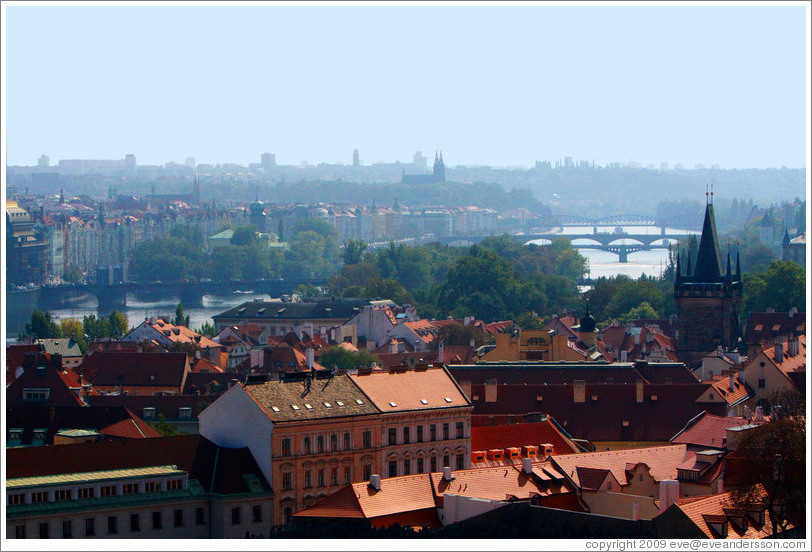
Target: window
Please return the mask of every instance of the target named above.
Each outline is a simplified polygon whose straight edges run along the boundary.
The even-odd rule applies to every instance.
[[[48,492],[31,492],[31,503],[40,503],[48,501]]]
[[[255,522],[261,522],[262,520],[262,506],[260,505],[253,505],[252,508],[252,521]]]
[[[292,490],[292,472],[282,472],[282,491],[288,491]]]
[[[416,436],[417,442],[423,442],[423,427],[422,425],[418,425],[416,429]]]
[[[117,516],[108,516],[107,521],[107,534],[118,534],[117,520],[118,520]]]
[[[289,524],[292,516],[292,508],[290,507],[285,507],[283,510],[283,522],[285,525]]]
[[[317,438],[317,450],[320,454],[324,452],[324,436],[320,434]]]
[[[388,443],[389,445],[393,445],[397,444],[396,428],[389,428],[388,433]]]
[[[389,466],[388,477],[396,477],[397,475],[397,461],[395,460],[390,460],[389,462]]]
[[[102,497],[110,496],[114,496],[118,493],[117,492],[116,486],[112,485],[108,485],[110,486],[103,486],[101,487],[101,491],[100,493]]]
[[[406,444],[410,443],[410,428],[408,427],[404,427],[403,430],[403,443]]]
[[[95,493],[95,488],[91,487],[85,487],[87,488],[82,488],[78,489],[78,498],[81,499],[90,498],[94,497]]]
[[[15,538],[18,539],[25,539],[26,537],[26,526],[24,525],[16,525],[15,528]]]
[[[642,473],[640,473],[638,477],[639,481],[641,481],[642,482],[644,478]]]
[[[330,435],[330,450],[334,452],[338,450],[338,435],[334,433]]]
[[[130,532],[140,532],[140,514],[136,513],[130,515]]]
[[[443,439],[447,441],[450,437],[449,432],[449,423],[444,423],[443,426]]]
[[[292,453],[291,439],[286,437],[281,439],[281,452],[282,456],[290,456]]]
[[[437,440],[437,429],[435,424],[431,424],[430,427],[430,440],[433,441]]]
[[[319,487],[322,487],[326,485],[326,469],[322,468],[318,470],[317,475],[317,483]]]
[[[763,378],[762,378],[758,380],[758,388],[761,389],[765,388],[766,386],[766,380]]]
[[[173,513],[174,521],[174,527],[178,528],[184,526],[184,514],[183,509],[175,509]]]
[[[345,466],[344,469],[344,483],[347,484],[351,483],[352,477],[352,470],[350,466]]]
[[[446,467],[450,467],[450,455],[446,454],[443,457],[443,466]]]
[[[23,399],[25,401],[41,401],[48,400],[50,395],[50,388],[24,388]]]
[[[95,536],[95,518],[85,518],[85,536]]]
[[[372,464],[365,464],[363,467],[363,479],[364,481],[368,481],[371,477],[372,473]]]
[[[47,522],[42,522],[40,523],[39,524],[39,530],[38,535],[40,539],[48,539],[49,537],[49,523]]]
[[[136,483],[132,483],[128,484],[124,484],[122,487],[122,494],[134,494],[138,492],[138,484]]]
[[[371,431],[364,431],[362,436],[363,446],[365,448],[371,448],[372,446],[372,435]]]
[[[350,450],[351,448],[351,435],[348,431],[343,434],[343,446],[344,450]]]
[[[179,418],[182,419],[188,419],[192,417],[192,408],[190,407],[180,407],[179,410]]]
[[[437,470],[437,457],[435,456],[431,456],[430,461],[430,471],[432,472],[436,472]]]
[[[411,461],[408,457],[403,460],[403,475],[410,475],[411,473]]]
[[[462,422],[457,422],[456,425],[456,438],[463,438],[464,436],[464,423]]]
[[[162,527],[162,515],[160,511],[154,511],[156,512],[152,512],[152,528],[155,529],[161,529]]]
[[[62,520],[62,538],[72,538],[72,520]]]
[[[205,511],[203,507],[197,507],[195,511],[195,524],[199,526],[200,525],[204,525],[205,523]]]
[[[457,454],[456,457],[456,469],[459,470],[463,470],[464,468],[464,454]]]
[[[304,488],[311,488],[312,486],[312,470],[308,469],[304,471]]]
[[[338,485],[338,467],[332,467],[331,470],[331,485]]]
[[[154,407],[146,407],[144,408],[143,409],[143,414],[142,418],[145,420],[151,420],[156,418],[156,408]]]
[[[305,436],[303,440],[303,446],[305,455],[306,454],[310,454],[312,453],[311,446],[311,439],[309,436]]]
[[[239,507],[233,507],[231,511],[231,524],[234,525],[240,525],[241,523],[241,508]]]
[[[417,473],[424,473],[424,458],[422,457],[418,457],[417,460]]]
[[[160,491],[160,482],[150,481],[152,482],[146,482],[144,485],[144,492],[148,493],[151,492],[155,492]]]
[[[54,496],[55,501],[62,501],[71,499],[71,489],[61,489],[55,491]]]
[[[180,489],[183,487],[182,482],[182,480],[178,479],[174,479],[172,480],[168,480],[167,483],[167,490],[175,490]]]
[[[25,504],[25,493],[18,493],[16,494],[8,494],[8,504],[12,505]]]

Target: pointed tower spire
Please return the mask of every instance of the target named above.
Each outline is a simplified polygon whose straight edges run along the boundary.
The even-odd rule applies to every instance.
[[[741,276],[740,259],[738,243],[737,241],[736,267],[736,277],[737,281],[741,281]]]
[[[716,230],[714,211],[712,203],[707,203],[706,208],[704,223],[697,254],[696,269],[694,274],[697,282],[714,282],[723,274],[721,258]]]
[[[676,281],[680,282],[682,278],[681,265],[681,261],[680,263],[681,255],[679,249],[677,250],[676,269]]]
[[[788,233],[788,230],[785,226],[785,233],[782,241],[782,245],[789,245],[790,243],[790,237]]]
[[[732,281],[731,264],[731,258],[729,248],[728,249],[727,258],[726,277],[728,281]]]
[[[693,276],[692,264],[690,251],[688,251],[687,256],[687,276],[691,277],[692,276]]]
[[[443,163],[443,157],[442,150],[440,150],[440,158],[439,156],[440,163]]]

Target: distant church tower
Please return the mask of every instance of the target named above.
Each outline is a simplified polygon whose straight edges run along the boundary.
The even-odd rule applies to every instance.
[[[443,161],[442,152],[439,152],[439,157],[436,152],[435,159],[433,170],[433,176],[435,182],[445,182],[445,166]]]
[[[723,270],[716,229],[711,193],[706,208],[702,232],[693,271],[689,256],[687,274],[683,275],[679,255],[677,261],[677,269],[674,287],[674,295],[678,313],[678,353],[681,361],[688,363],[697,361],[720,345],[731,350],[736,348],[739,335],[739,321],[738,312],[742,297],[742,281],[738,251],[735,274],[732,270],[730,254],[728,251],[726,270]]]

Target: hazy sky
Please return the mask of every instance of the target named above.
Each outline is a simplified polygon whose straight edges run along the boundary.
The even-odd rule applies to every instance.
[[[358,147],[363,163],[409,161],[417,149],[432,159],[436,149],[443,149],[446,165],[475,164],[532,166],[536,160],[585,159],[602,164],[613,161],[735,167],[805,167],[807,151],[807,6],[762,7],[620,6],[290,6],[209,7],[193,6],[6,6],[5,29],[6,152],[8,165],[33,165],[44,152],[53,162],[68,158],[119,159],[135,153],[139,164],[159,164],[194,157],[198,163],[258,162],[261,152],[275,152],[279,164],[352,162],[352,150]]]

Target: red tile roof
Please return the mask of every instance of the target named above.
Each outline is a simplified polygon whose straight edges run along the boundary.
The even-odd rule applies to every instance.
[[[148,424],[133,414],[132,417],[121,421],[99,430],[101,434],[112,437],[129,438],[139,439],[160,437],[161,435]]]
[[[188,359],[186,353],[150,353],[100,351],[86,358],[76,370],[95,385],[108,386],[122,385],[126,387],[130,386],[149,387],[173,387],[182,388],[188,368]]]
[[[442,367],[419,367],[409,370],[396,370],[375,372],[349,376],[352,380],[370,399],[376,407],[385,413],[390,412],[444,408],[466,407],[471,405],[448,372]]]
[[[578,466],[576,469],[578,480],[582,489],[597,490],[611,474],[610,470],[603,468],[595,468]]]
[[[560,455],[578,452],[577,446],[561,433],[555,426],[549,418],[542,422],[474,427],[471,430],[471,451],[481,451],[499,448],[518,447],[526,445],[535,446],[548,443],[554,445],[554,454]]]
[[[726,374],[714,377],[711,383],[714,388],[720,397],[724,399],[728,405],[734,405],[746,400],[753,395],[752,390],[739,379],[738,376],[734,376],[733,385],[733,390],[730,389],[730,379],[729,375]]]
[[[680,444],[693,445],[698,447],[722,449],[726,448],[726,429],[749,424],[745,418],[737,417],[716,416],[703,412],[688,423],[681,431],[671,438],[672,444]]]
[[[782,372],[789,377],[791,373],[806,372],[806,335],[798,335],[799,347],[799,354],[792,356],[787,355],[788,347],[788,340],[782,341],[783,351],[783,358],[781,362],[776,362],[775,347],[773,346],[763,349],[764,355]]]
[[[764,525],[757,525],[746,512],[736,512],[731,492],[716,495],[698,498],[689,502],[685,501],[679,501],[671,508],[678,508],[711,539],[725,538],[729,539],[760,539],[772,537],[772,526],[769,515],[764,514]],[[711,527],[711,523],[727,523],[727,535],[724,537]],[[744,524],[736,523],[731,523],[731,518],[743,519]]]

